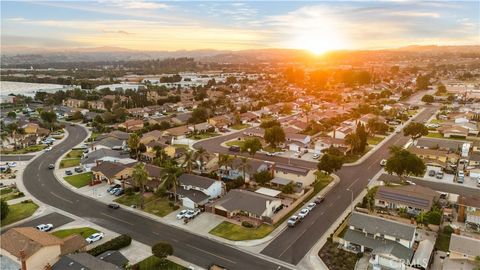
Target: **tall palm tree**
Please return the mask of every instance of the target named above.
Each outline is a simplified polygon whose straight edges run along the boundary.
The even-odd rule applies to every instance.
[[[246,170],[251,169],[251,165],[249,163],[247,158],[245,157],[241,157],[240,159],[240,163],[237,168],[243,171],[243,178],[245,182],[246,180]]]
[[[228,170],[231,165],[233,161],[233,157],[227,154],[219,154],[218,161],[218,165],[219,171],[221,167],[225,167],[226,170]],[[220,178],[220,174],[218,174],[219,180]]]
[[[182,167],[185,167],[187,171],[187,173],[191,173],[192,172],[193,166],[195,162],[194,156],[194,152],[189,150],[183,153],[184,160],[182,164]]]
[[[203,166],[204,162],[210,155],[206,150],[205,148],[201,147],[195,152],[195,160],[199,161],[200,163],[200,171],[204,170],[203,169]]]
[[[176,188],[178,184],[178,178],[182,173],[182,169],[173,164],[169,164],[163,169],[161,178],[163,182],[162,185],[165,186],[172,186],[174,194],[174,198],[176,204],[177,201],[177,195]]]
[[[140,162],[135,165],[132,175],[132,177],[137,186],[139,186],[141,195],[140,202],[140,208],[143,209],[144,207],[144,189],[146,184],[148,180],[148,173],[143,163]]]

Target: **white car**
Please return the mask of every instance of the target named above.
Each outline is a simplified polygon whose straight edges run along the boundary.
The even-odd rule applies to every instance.
[[[383,166],[381,167],[386,166],[387,162],[387,160],[386,159],[382,159],[380,162],[380,166]]]
[[[45,149],[46,153],[47,152],[53,149],[51,148],[53,147],[48,147],[46,148]]]
[[[95,233],[91,235],[85,240],[90,244],[96,242],[100,240],[104,237],[104,234],[102,233]]]
[[[41,224],[37,226],[36,225],[36,229],[43,232],[47,232],[53,229],[53,225],[51,224]]]
[[[320,154],[316,153],[313,155],[313,159],[318,159],[320,156]]]
[[[309,210],[308,208],[305,208],[301,210],[300,211],[298,215],[299,217],[303,219],[304,218],[308,215],[310,211]]]
[[[183,210],[179,212],[176,216],[177,219],[183,219],[187,213],[189,211],[187,210]]]
[[[184,218],[186,218],[191,219],[195,217],[195,211],[193,210],[187,210],[187,212],[184,216]]]
[[[316,203],[312,202],[313,203],[309,203],[306,208],[310,211],[311,211],[316,207]]]
[[[7,166],[10,167],[16,167],[17,165],[17,163],[15,162],[7,162]]]

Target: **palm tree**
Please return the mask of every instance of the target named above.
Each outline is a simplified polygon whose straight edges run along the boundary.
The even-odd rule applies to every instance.
[[[246,180],[246,170],[251,169],[251,165],[249,163],[247,158],[243,157],[240,158],[240,163],[237,168],[243,171],[243,178],[245,182]]]
[[[218,161],[218,163],[219,171],[221,167],[225,167],[226,171],[231,166],[233,159],[234,158],[227,154],[219,154]],[[218,176],[220,180],[220,172]]]
[[[137,158],[137,151],[139,147],[140,143],[140,139],[138,135],[139,134],[133,133],[129,136],[127,143],[129,148],[133,151],[135,152],[134,157]]]
[[[189,150],[183,153],[184,160],[182,164],[182,167],[185,167],[187,171],[187,173],[191,173],[195,161],[194,158],[194,152]]]
[[[199,161],[200,163],[200,171],[204,170],[203,169],[203,165],[206,158],[207,160],[210,155],[206,150],[205,148],[201,147],[196,151],[195,156],[195,160]]]
[[[178,178],[182,173],[182,169],[178,167],[174,164],[169,164],[163,169],[161,178],[163,181],[163,185],[166,186],[172,186],[174,194],[174,199],[176,204],[177,198],[176,188],[178,184]]]
[[[143,163],[140,162],[135,165],[132,175],[132,177],[137,186],[139,186],[141,195],[140,202],[140,208],[143,209],[144,207],[144,187],[148,180],[148,173]]]

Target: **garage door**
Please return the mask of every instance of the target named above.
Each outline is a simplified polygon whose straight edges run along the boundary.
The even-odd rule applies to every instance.
[[[216,208],[215,209],[215,214],[226,217],[228,217],[227,211]]]
[[[183,206],[187,208],[194,209],[195,207],[195,203],[191,200],[187,198],[182,198]]]

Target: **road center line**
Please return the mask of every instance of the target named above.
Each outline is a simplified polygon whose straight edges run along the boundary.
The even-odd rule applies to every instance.
[[[116,220],[130,225],[133,226],[134,224],[123,220],[113,216],[103,213],[100,213],[103,215]]]
[[[356,178],[347,188],[347,190],[351,188],[360,178]]]
[[[223,260],[227,261],[231,263],[236,264],[236,262],[225,258],[221,256],[215,254],[204,250],[196,247],[192,245],[188,244],[185,245],[188,246],[197,250],[205,253],[219,258]]]
[[[62,200],[70,203],[73,204],[73,201],[66,199],[60,196],[53,192],[50,192],[52,195]]]

